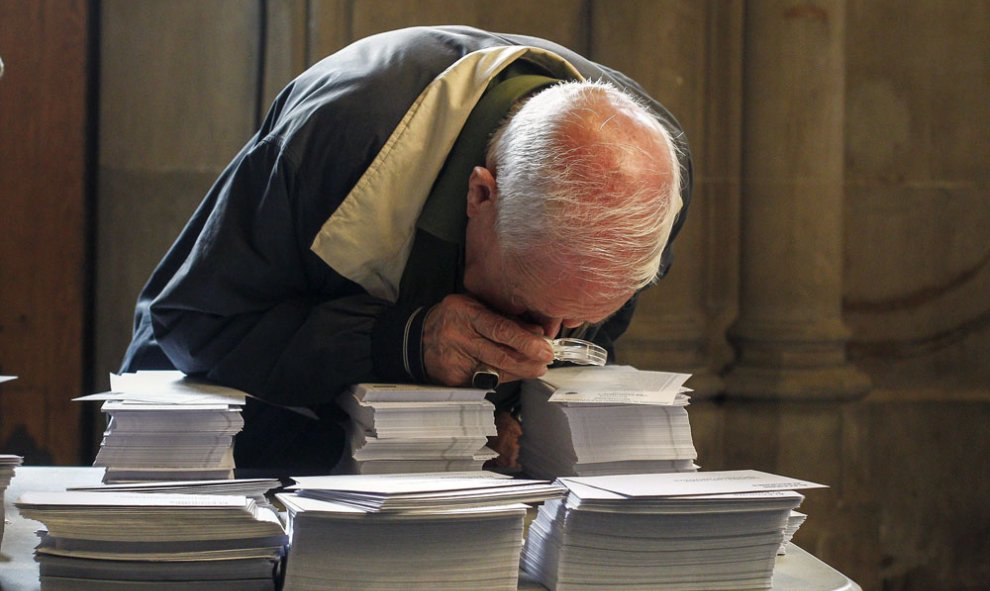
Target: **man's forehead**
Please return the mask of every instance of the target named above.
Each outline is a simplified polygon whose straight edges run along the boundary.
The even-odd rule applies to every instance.
[[[633,296],[636,290],[618,291],[600,279],[585,272],[586,267],[581,261],[558,256],[548,251],[540,251],[525,257],[513,256],[504,261],[504,274],[511,287],[511,299],[516,305],[535,316],[594,323],[604,320],[613,314]]]
[[[579,320],[592,323],[602,321],[617,311],[632,296],[632,292],[625,294],[596,294],[577,284],[568,286],[567,282],[559,282],[547,288],[534,290],[523,296],[523,301],[528,310],[546,317]]]

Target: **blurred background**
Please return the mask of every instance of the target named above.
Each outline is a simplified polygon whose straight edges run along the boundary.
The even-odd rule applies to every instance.
[[[620,345],[618,361],[649,369],[691,372],[695,395],[689,411],[702,469],[761,469],[830,484],[830,490],[810,492],[802,510],[810,515],[795,541],[870,591],[990,589],[990,261],[990,1],[982,0],[293,0],[0,0],[0,205],[0,373],[20,377],[0,386],[0,452],[24,454],[27,464],[90,464],[103,427],[97,406],[70,402],[74,396],[104,389],[127,344],[135,296],[219,171],[252,134],[278,90],[308,65],[360,37],[404,26],[451,23],[546,37],[634,77],[681,120],[694,152],[695,196],[671,274],[644,297],[631,329]]]

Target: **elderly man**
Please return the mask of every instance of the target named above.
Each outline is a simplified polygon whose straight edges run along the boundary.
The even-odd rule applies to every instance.
[[[462,27],[410,28],[366,38],[323,60],[293,81],[277,98],[261,128],[224,171],[143,290],[137,306],[134,336],[122,369],[175,368],[244,390],[256,396],[245,409],[245,428],[236,441],[237,466],[323,472],[335,465],[344,442],[334,399],[351,384],[366,381],[429,382],[464,386],[482,364],[497,370],[504,384],[493,398],[500,410],[511,409],[516,379],[541,376],[553,357],[545,338],[565,333],[591,339],[608,348],[629,323],[638,291],[667,272],[671,241],[682,223],[690,192],[690,159],[677,121],[628,78],[547,41]],[[511,433],[518,427],[502,416],[506,458],[511,463]],[[307,407],[318,419],[308,418],[286,407]]]

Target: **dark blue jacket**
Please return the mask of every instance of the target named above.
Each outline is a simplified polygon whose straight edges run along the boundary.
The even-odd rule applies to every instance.
[[[459,288],[459,246],[417,232],[408,267],[435,269],[434,277],[402,276],[403,291],[396,300],[384,297],[339,273],[314,251],[314,239],[369,168],[423,90],[454,63],[472,52],[503,46],[530,46],[549,50],[571,64],[585,78],[606,79],[643,98],[678,141],[683,155],[683,207],[671,235],[671,242],[683,222],[690,196],[691,170],[686,141],[675,119],[630,79],[548,41],[529,37],[491,33],[467,27],[418,27],[376,35],[359,41],[319,62],[290,83],[277,97],[260,129],[221,174],[171,249],[150,277],[137,302],[134,335],[121,370],[174,368],[243,390],[269,404],[252,401],[245,410],[245,431],[237,437],[235,453],[238,467],[281,468],[297,473],[325,471],[335,463],[343,441],[333,400],[352,383],[375,381],[413,381],[422,378],[421,366],[406,370],[402,336],[412,311],[433,304]],[[609,346],[627,327],[635,304],[633,300],[618,314],[586,336]],[[271,405],[311,408],[322,418],[318,422]],[[539,72],[545,65],[535,59],[529,66]],[[670,264],[669,244],[661,274]],[[383,195],[382,199],[401,199],[403,195]]]

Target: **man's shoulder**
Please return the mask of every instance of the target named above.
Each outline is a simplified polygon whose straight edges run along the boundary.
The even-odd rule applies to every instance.
[[[487,47],[520,44],[509,36],[503,36],[478,29],[464,26],[418,26],[383,32],[359,39],[326,57],[312,66],[303,76],[318,77],[330,72],[339,73],[342,65],[361,71],[382,71],[414,69],[432,71],[437,74],[468,53]]]
[[[285,88],[277,101],[280,105],[278,122],[288,123],[289,130],[298,130],[297,125],[317,119],[329,118],[345,125],[356,120],[364,127],[373,122],[373,127],[385,126],[389,130],[427,86],[442,73],[464,56],[479,49],[510,42],[497,39],[493,34],[469,27],[414,27],[385,32],[360,39],[319,61],[302,73]],[[326,129],[326,121],[319,121],[320,129]]]

